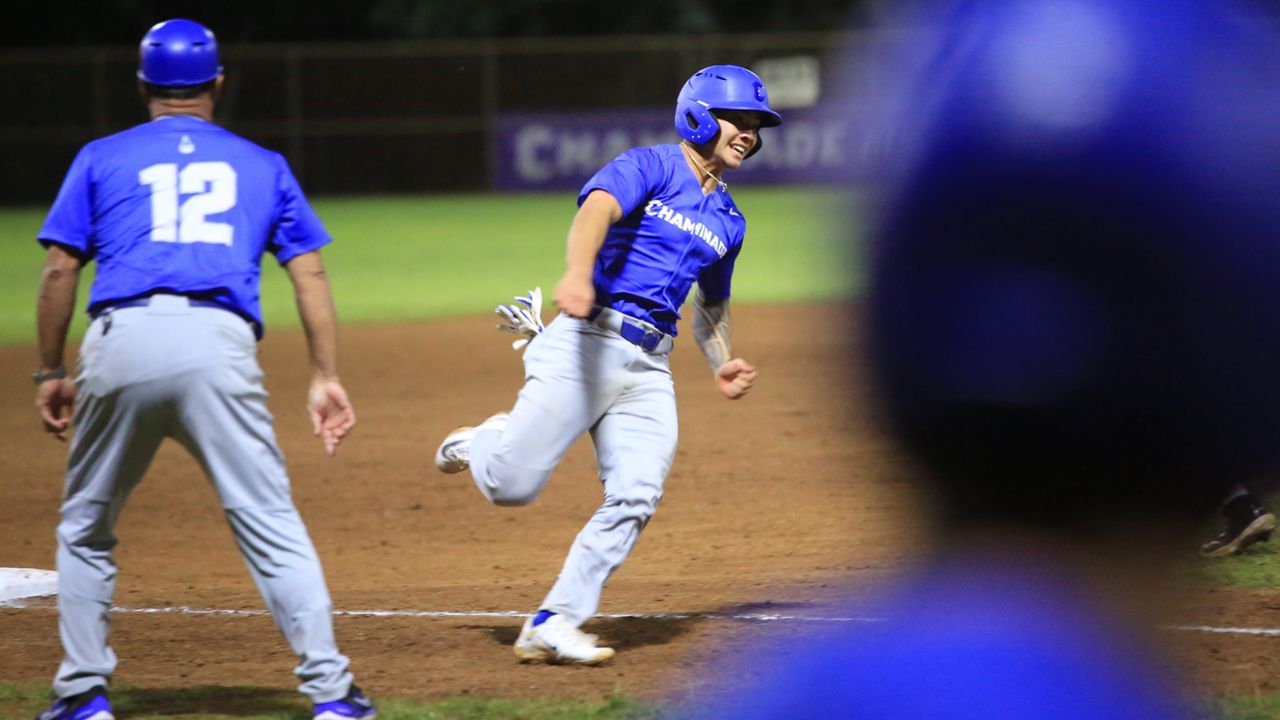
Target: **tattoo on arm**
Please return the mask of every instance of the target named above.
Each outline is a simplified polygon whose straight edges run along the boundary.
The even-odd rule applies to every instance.
[[[692,327],[697,344],[713,370],[717,369],[731,358],[730,334],[732,325],[728,299],[712,303],[707,301],[700,289],[695,296],[694,307],[695,312],[692,321]]]

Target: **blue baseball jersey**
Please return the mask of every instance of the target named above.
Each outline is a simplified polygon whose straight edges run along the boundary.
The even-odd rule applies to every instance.
[[[37,239],[43,244],[57,243],[98,264],[88,303],[90,313],[116,302],[164,291],[196,296],[216,302],[254,323],[259,338],[262,333],[259,284],[262,253],[270,251],[281,264],[327,244],[331,238],[310,206],[284,158],[214,124],[189,116],[166,116],[85,145],[74,160]]]
[[[704,193],[698,178],[691,171],[679,144],[666,144],[632,149],[614,159],[587,182],[578,196],[579,206],[593,190],[603,190],[614,196],[622,208],[623,218],[611,226],[595,262],[594,281],[597,303],[650,323],[674,336],[681,308],[695,280],[708,300],[728,299],[733,268],[745,235],[745,219],[725,189]]]

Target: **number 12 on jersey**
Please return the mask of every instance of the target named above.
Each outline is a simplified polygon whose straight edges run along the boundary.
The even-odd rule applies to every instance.
[[[228,163],[220,161],[193,162],[179,169],[176,163],[161,163],[152,165],[138,172],[139,184],[150,187],[152,226],[150,240],[154,242],[204,243],[232,245],[234,228],[231,224],[207,220],[207,216],[231,210],[237,203],[237,177],[235,171]],[[182,195],[189,196],[180,201]]]

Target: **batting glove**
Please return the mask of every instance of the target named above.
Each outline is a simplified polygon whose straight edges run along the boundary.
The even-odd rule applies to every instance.
[[[514,298],[518,304],[500,305],[494,311],[506,322],[496,326],[498,330],[524,336],[512,342],[513,350],[519,351],[545,329],[541,316],[542,302],[542,292],[540,287],[535,287],[527,296]]]

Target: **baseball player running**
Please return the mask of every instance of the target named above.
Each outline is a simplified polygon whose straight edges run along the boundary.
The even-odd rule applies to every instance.
[[[781,117],[769,107],[765,85],[754,73],[742,67],[717,64],[694,73],[678,95],[674,120],[681,143],[635,148],[620,155],[589,180],[578,195],[579,208],[568,232],[567,270],[555,289],[554,300],[562,313],[528,344],[524,357],[526,381],[511,412],[494,415],[476,427],[462,427],[450,432],[436,451],[436,467],[449,474],[469,469],[481,493],[494,504],[508,506],[532,503],[567,450],[586,431],[592,435],[605,501],[575,539],[558,579],[538,611],[524,625],[513,650],[521,660],[587,664],[606,662],[615,653],[578,628],[596,612],[604,582],[621,565],[655,510],[677,447],[676,402],[668,361],[680,308],[696,280],[693,323],[695,340],[710,364],[719,390],[729,399],[741,398],[754,386],[756,370],[730,350],[730,280],[745,234],[745,220],[720,177],[760,150],[760,128],[780,125]]]
[[[47,431],[64,441],[74,425],[57,537],[58,602],[64,657],[52,686],[59,699],[39,720],[112,720],[105,690],[117,662],[106,636],[116,573],[113,528],[127,498],[142,477],[163,438],[173,438],[195,456],[216,489],[237,544],[277,624],[299,658],[300,690],[313,700],[316,720],[374,717],[375,711],[356,686],[334,638],[329,594],[314,547],[292,501],[283,457],[275,441],[255,345],[263,331],[258,298],[261,255],[269,250],[290,274],[308,343],[313,374],[307,404],[315,433],[331,456],[356,419],[336,370],[335,312],[319,249],[331,240],[283,158],[212,124],[213,110],[224,83],[214,34],[196,22],[176,18],[156,25],[141,40],[138,79],[151,121],[85,145],[75,158],[38,238],[48,251],[38,302],[40,364],[36,403]],[[63,365],[64,343],[82,264],[96,260],[99,264],[87,307],[92,320],[83,341],[74,385]]]

